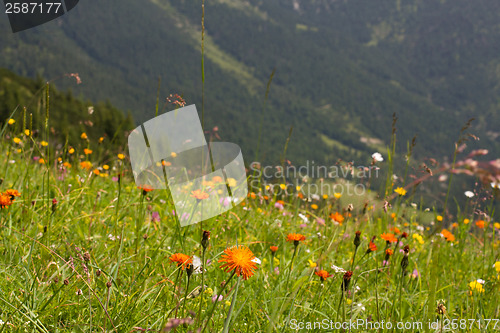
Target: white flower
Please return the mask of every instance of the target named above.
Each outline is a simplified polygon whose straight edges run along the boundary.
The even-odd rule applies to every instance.
[[[385,159],[382,156],[379,152],[376,152],[372,154],[372,158],[377,162],[381,162]]]
[[[477,282],[481,284],[484,284],[485,282],[485,281],[481,279],[477,279]]]
[[[320,200],[320,196],[317,194],[312,194],[311,197],[313,200]]]
[[[491,184],[490,184],[493,189],[500,189],[500,182],[491,182]]]
[[[346,270],[340,267],[333,265],[331,267],[334,271],[336,273],[345,273],[346,271]]]
[[[413,208],[417,208],[417,204],[415,203],[411,203],[411,205]]]
[[[471,191],[466,191],[464,192],[465,196],[467,196],[468,198],[472,198],[474,195],[475,194]]]
[[[297,215],[302,219],[304,223],[309,223],[309,222],[308,218],[304,215],[300,213]]]
[[[0,325],[4,325],[3,319],[2,321],[0,318]]]
[[[255,257],[255,258],[251,260],[253,262],[260,265],[261,264],[261,260],[259,258]]]

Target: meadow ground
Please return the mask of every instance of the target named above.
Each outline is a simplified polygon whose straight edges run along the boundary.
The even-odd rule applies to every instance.
[[[0,332],[144,332],[165,330],[215,332],[221,331],[248,332],[335,331],[367,332],[373,331],[438,332],[500,332],[500,292],[499,225],[491,209],[499,190],[488,186],[466,195],[473,195],[455,216],[441,214],[432,208],[413,204],[407,189],[388,183],[387,200],[357,201],[346,195],[309,196],[296,188],[287,195],[278,195],[263,186],[260,192],[253,190],[242,204],[215,218],[181,229],[165,190],[138,189],[132,179],[127,154],[107,154],[103,140],[81,134],[81,145],[56,147],[25,131],[19,120],[4,127],[0,152],[1,182],[0,211]],[[389,161],[374,161],[382,168],[391,168]],[[420,217],[425,210],[430,223],[424,223]]]

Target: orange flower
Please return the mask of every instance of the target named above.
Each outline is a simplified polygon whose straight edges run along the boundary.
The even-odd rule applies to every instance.
[[[92,167],[92,163],[88,161],[83,161],[80,163],[80,167],[83,169],[87,169],[88,170]]]
[[[397,227],[395,227],[391,229],[396,235],[401,233],[400,229]]]
[[[340,224],[342,224],[344,220],[344,215],[343,217],[340,213],[336,212],[335,213],[331,213],[330,216],[331,219],[339,223]]]
[[[223,181],[222,177],[218,176],[214,176],[212,179],[212,180],[214,183],[218,183],[223,182]]]
[[[142,186],[138,186],[138,189],[142,190],[144,194],[145,193],[153,191],[153,187],[152,187],[148,185],[140,185]]]
[[[93,154],[91,153],[94,152],[90,149],[85,148],[84,150],[84,154],[87,155]]]
[[[297,242],[296,244],[298,245],[298,242],[302,241],[303,241],[307,238],[305,236],[301,234],[292,233],[287,235],[287,241],[290,242]]]
[[[278,247],[276,246],[270,246],[270,250],[271,250],[273,254],[278,251]]]
[[[11,197],[10,196],[6,194],[1,194],[0,192],[0,208],[5,208],[11,205],[12,203]]]
[[[243,279],[246,280],[254,274],[254,270],[256,270],[256,264],[253,260],[256,258],[250,249],[244,246],[240,245],[241,246],[236,246],[225,249],[221,259],[217,262],[224,263],[220,268],[227,272],[235,271],[237,276],[243,276]]]
[[[197,198],[195,199],[200,200],[207,199],[209,196],[209,194],[198,189],[196,190],[191,192],[191,194],[192,192],[191,197]]]
[[[169,257],[171,263],[176,262],[178,267],[182,267],[183,271],[187,266],[188,264],[192,264],[192,259],[190,256],[180,253],[176,253]]]
[[[320,277],[320,278],[322,282],[327,279],[327,278],[331,276],[327,271],[323,270],[318,270],[320,271],[316,271],[315,274]]]
[[[482,229],[485,227],[485,221],[483,220],[479,220],[477,221],[476,222],[476,226]]]
[[[21,195],[17,190],[13,189],[8,189],[5,191],[5,195],[10,196],[11,201],[14,201],[15,197],[20,197]]]
[[[451,242],[455,241],[455,237],[451,232],[446,229],[443,229],[441,233],[446,239],[447,241]]]
[[[393,250],[391,249],[386,249],[385,253],[388,257],[389,256],[393,254]]]
[[[390,233],[382,233],[380,237],[390,243],[395,242],[397,242],[397,239],[394,234]]]
[[[373,252],[377,250],[377,248],[376,244],[372,241],[369,242],[369,247],[367,251],[367,253]]]

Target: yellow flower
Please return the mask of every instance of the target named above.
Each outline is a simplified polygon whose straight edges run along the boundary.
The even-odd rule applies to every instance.
[[[227,182],[230,188],[231,187],[235,187],[237,185],[237,181],[233,178],[229,178],[228,177]]]
[[[464,219],[463,223],[466,224],[470,223],[470,220],[466,218],[467,219]]]
[[[177,155],[175,152],[172,152],[171,155],[171,157],[175,158]]]
[[[297,192],[301,190],[301,187],[300,186],[296,186],[296,190]]]
[[[318,205],[314,204],[313,205],[312,203],[311,208],[314,210],[318,209]]]
[[[280,184],[280,188],[281,190],[285,190],[286,189],[286,185],[284,184]]]
[[[418,234],[413,234],[412,236],[414,240],[416,240],[418,243],[423,244],[424,244],[424,241],[422,236]]]
[[[48,146],[48,142],[44,141],[41,141],[41,145],[44,147]]]
[[[324,194],[323,197],[323,199],[326,199],[324,200],[328,199],[328,195],[326,194]]]
[[[69,154],[73,154],[75,151],[75,149],[74,148],[70,148],[68,152]]]
[[[100,137],[99,139],[99,143],[102,143],[104,141],[104,137]]]
[[[496,271],[499,272],[500,272],[500,261],[496,261],[498,262],[495,262],[494,266]]]
[[[45,160],[42,158],[41,158],[37,161],[41,164],[45,164]]]
[[[26,136],[30,136],[31,133],[29,129],[25,129],[24,133],[25,133]]]
[[[227,306],[230,306],[231,304],[232,303],[227,300],[225,302],[226,307]]]
[[[121,154],[121,153],[117,155],[118,159],[123,160],[125,158],[124,154]]]
[[[405,196],[407,192],[404,188],[400,187],[397,188],[393,191],[401,196]]]
[[[481,293],[482,292],[484,292],[484,289],[481,283],[480,284],[477,280],[469,283],[469,287],[470,287],[472,291],[476,290]]]
[[[105,178],[109,176],[109,174],[107,173],[100,173],[99,176],[103,178]]]
[[[340,199],[342,195],[341,193],[334,193],[334,197],[337,199]]]
[[[346,304],[349,305],[352,303],[352,299],[348,298],[346,300]]]
[[[15,120],[11,118],[11,119],[8,120],[8,124],[11,125],[13,125],[15,122]]]
[[[88,137],[86,133],[84,131],[81,135],[81,139],[85,140],[89,138]]]
[[[276,256],[273,258],[273,262],[274,266],[278,266],[280,265],[280,261]]]
[[[396,213],[392,213],[391,216],[391,218],[395,219],[396,217]]]
[[[317,267],[317,264],[311,260],[308,260],[309,264],[310,269],[311,268],[313,268]]]
[[[17,137],[14,137],[13,139],[14,143],[19,144],[21,141],[21,139]]]
[[[439,220],[439,222],[443,221],[443,217],[440,215],[439,214],[436,218],[438,222]]]
[[[494,226],[496,229],[500,229],[500,223],[496,222],[495,221]]]
[[[101,167],[105,170],[108,170],[109,169],[109,165],[103,165],[103,167]]]
[[[211,296],[213,294],[213,290],[212,288],[209,288],[205,289],[204,293],[209,296]]]

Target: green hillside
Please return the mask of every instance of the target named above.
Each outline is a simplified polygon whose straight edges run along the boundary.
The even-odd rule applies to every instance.
[[[482,0],[475,5],[465,1],[382,1],[376,4],[370,1],[268,1],[212,0],[205,4],[206,91],[205,116],[207,127],[218,126],[222,139],[238,143],[249,158],[255,155],[261,120],[263,124],[259,160],[278,161],[292,125],[293,132],[286,157],[298,164],[311,160],[333,163],[340,158],[366,164],[374,150],[383,151],[389,140],[393,112],[398,114],[398,140],[405,143],[418,134],[417,156],[450,156],[460,128],[471,116],[477,118],[472,131],[481,135],[481,146],[498,154],[500,146],[498,141],[499,105],[498,95],[500,54],[497,50],[500,38],[499,6],[495,0]],[[79,73],[84,83],[76,87],[71,86],[76,95],[93,101],[108,100],[121,109],[131,111],[137,124],[154,116],[158,77],[162,78],[161,99],[172,93],[182,94],[189,104],[195,103],[201,112],[201,72],[200,68],[201,2],[160,0],[140,2],[129,0],[113,0],[103,3],[83,2],[68,14],[58,20],[34,29],[16,34],[8,33],[7,20],[0,21],[0,65],[22,75],[49,79],[65,73]],[[274,67],[276,72],[272,83],[266,110],[262,116],[262,108],[267,82]],[[67,88],[69,83],[61,80],[58,87]]]

